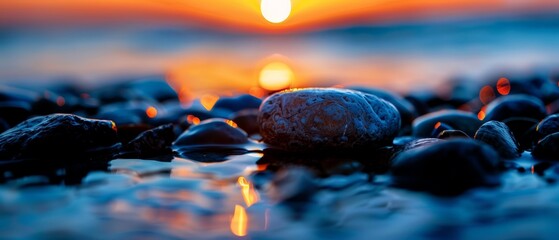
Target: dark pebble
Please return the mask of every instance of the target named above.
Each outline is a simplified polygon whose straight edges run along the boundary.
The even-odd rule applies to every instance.
[[[440,132],[437,138],[446,140],[454,138],[464,138],[468,139],[470,138],[467,134],[462,131],[458,130],[445,130],[441,132]]]
[[[127,151],[128,153],[141,158],[150,157],[160,155],[172,153],[171,146],[175,140],[180,132],[178,130],[173,124],[167,124],[143,132],[136,137],[123,147],[124,151]]]
[[[29,118],[32,114],[32,108],[30,103],[23,101],[0,101],[0,118],[4,119],[8,124],[10,126],[14,126],[20,123]]]
[[[247,109],[258,109],[263,101],[256,97],[246,94],[237,96],[233,97],[222,97],[218,99],[213,108],[218,109],[225,109],[230,111],[235,112]]]
[[[178,95],[165,80],[165,76],[153,76],[142,79],[136,80],[131,81],[127,86],[130,90],[135,96],[139,96],[145,99],[154,100],[159,102],[174,101],[178,101]]]
[[[538,159],[553,160],[559,160],[559,133],[554,133],[548,135],[538,142],[538,144],[533,148],[532,153],[533,157]]]
[[[506,124],[498,121],[490,121],[485,123],[479,128],[474,137],[475,140],[481,141],[493,147],[499,154],[503,159],[514,159],[520,157],[522,152],[517,141],[516,140]]]
[[[475,140],[455,139],[405,151],[399,154],[393,161],[392,169],[393,185],[398,187],[420,191],[424,191],[439,195],[454,195],[459,194],[472,188],[484,186],[495,186],[499,184],[498,169],[498,153],[488,146]]]
[[[218,145],[239,144],[248,143],[248,138],[246,132],[236,126],[236,125],[233,121],[224,119],[209,119],[199,123],[198,125],[193,125],[179,136],[172,146],[180,147],[184,146],[207,145]]]
[[[550,134],[554,133],[559,132],[559,114],[554,114],[549,116],[544,119],[537,125],[536,130],[539,138],[542,138]]]
[[[487,105],[484,121],[489,121],[493,120],[500,121],[511,118],[515,117],[516,118],[523,117],[528,118],[532,118],[540,120],[546,117],[547,113],[544,105],[542,101],[535,97],[527,95],[506,95],[508,96],[503,96],[496,99]]]
[[[247,110],[242,110],[238,112],[233,116],[232,117],[233,122],[237,123],[238,127],[242,129],[250,135],[257,134],[259,133],[259,127],[257,119],[259,113],[258,109],[245,109]]]
[[[539,140],[536,129],[539,120],[531,118],[526,118],[524,117],[518,118],[514,117],[516,118],[511,118],[501,121],[506,124],[509,128],[513,134],[515,138],[519,144],[521,150],[531,150],[538,140]]]
[[[473,137],[475,133],[482,123],[475,114],[468,112],[456,110],[445,110],[431,113],[422,116],[415,119],[412,126],[412,132],[413,136],[422,138],[431,137],[433,130],[438,123],[444,124],[456,130],[460,130],[469,135],[467,136]]]
[[[117,143],[117,133],[115,124],[111,121],[90,119],[80,117],[75,115],[67,114],[53,114],[49,115],[31,118],[0,134],[0,159],[4,160],[25,159],[47,159],[54,161],[61,159],[65,159],[87,157],[96,152],[109,148]]]

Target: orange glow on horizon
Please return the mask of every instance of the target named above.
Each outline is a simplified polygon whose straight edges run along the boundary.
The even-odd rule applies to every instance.
[[[233,217],[231,221],[230,226],[231,231],[234,235],[242,237],[247,235],[248,221],[248,216],[246,212],[245,208],[239,205],[235,205],[235,208]]]
[[[151,106],[146,109],[146,115],[150,118],[155,118],[157,116],[158,112],[156,108],[152,106]]]
[[[379,0],[375,1],[357,0],[350,2],[335,0],[291,0],[291,12],[288,18],[280,24],[274,24],[267,21],[262,15],[261,3],[269,0],[249,0],[240,2],[227,0],[199,1],[185,1],[173,0],[163,1],[141,0],[123,0],[119,1],[109,0],[55,0],[47,1],[25,0],[16,1],[0,1],[0,23],[47,26],[56,25],[68,26],[93,25],[111,25],[123,23],[152,22],[171,22],[183,24],[196,23],[227,30],[242,30],[252,32],[263,32],[274,33],[280,30],[301,30],[323,28],[355,22],[367,22],[398,19],[403,20],[412,20],[430,15],[441,16],[454,16],[462,14],[473,14],[497,12],[515,12],[555,8],[559,8],[559,2],[546,0],[521,1],[515,4],[500,0],[456,0],[452,1],[434,0],[405,0],[401,1]]]

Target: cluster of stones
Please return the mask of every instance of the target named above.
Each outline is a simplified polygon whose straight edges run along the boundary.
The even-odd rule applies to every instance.
[[[489,101],[476,93],[461,92],[442,97],[434,93],[411,93],[404,97],[385,90],[364,87],[291,89],[275,93],[262,100],[248,94],[230,98],[222,97],[209,109],[196,100],[188,107],[182,106],[177,95],[163,79],[153,78],[123,83],[85,92],[71,86],[60,86],[46,91],[20,88],[0,88],[0,160],[29,160],[95,158],[102,154],[109,158],[117,156],[146,157],[168,154],[179,149],[217,149],[224,146],[236,146],[258,141],[265,144],[267,149],[274,149],[288,153],[383,154],[389,149],[388,159],[393,186],[439,194],[458,194],[474,187],[499,185],[500,163],[519,158],[525,150],[538,160],[559,160],[559,87],[548,79],[515,80],[511,78],[506,93]]]

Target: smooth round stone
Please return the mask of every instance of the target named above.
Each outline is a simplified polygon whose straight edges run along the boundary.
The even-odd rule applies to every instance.
[[[527,95],[506,95],[508,96],[503,96],[496,99],[487,105],[484,121],[492,121],[490,120],[502,121],[506,119],[515,117],[516,118],[523,117],[528,118],[532,118],[540,120],[546,117],[547,113],[544,105],[542,101],[535,97]]]
[[[136,80],[131,81],[128,86],[127,86],[134,95],[140,96],[145,99],[149,99],[154,100],[159,102],[172,101],[179,101],[178,95],[165,80],[165,76],[154,76],[142,79]]]
[[[485,123],[479,128],[474,137],[475,140],[481,141],[493,147],[499,154],[503,159],[512,159],[520,157],[522,151],[520,148],[518,143],[510,130],[507,125],[501,122],[495,121],[490,121]]]
[[[101,149],[109,147],[117,143],[117,133],[115,124],[111,121],[82,118],[78,116],[69,114],[53,114],[49,115],[31,118],[0,134],[0,160],[21,159],[48,159],[54,161],[61,159],[88,157],[91,153]]]
[[[396,156],[393,160],[393,164],[391,169],[394,186],[417,191],[424,191],[439,195],[454,195],[462,193],[472,188],[484,186],[495,186],[499,184],[498,171],[498,153],[489,146],[474,140],[466,139],[452,139],[405,151]]]
[[[437,143],[441,142],[443,140],[436,138],[422,138],[418,139],[415,139],[405,144],[401,147],[399,148],[403,151],[411,150],[412,149],[419,148],[431,145]]]
[[[260,108],[258,119],[261,134],[265,142],[283,149],[292,151],[315,150],[330,150],[369,149],[389,145],[398,132],[400,125],[400,115],[393,105],[375,96],[351,90],[327,88],[309,88],[305,89],[289,90],[276,93],[265,99]]]
[[[559,114],[554,114],[549,116],[544,119],[537,125],[536,130],[540,138],[541,137],[542,138],[550,134],[554,133],[559,132]]]
[[[248,142],[248,137],[246,132],[237,127],[233,121],[219,118],[215,118],[202,121],[197,125],[193,125],[179,136],[173,144],[175,147],[199,145],[218,145],[241,144]]]
[[[220,97],[213,107],[217,109],[225,109],[230,111],[235,112],[247,109],[258,109],[262,102],[262,100],[258,98],[248,94],[238,95],[240,96],[230,97]]]
[[[448,130],[454,130],[453,128],[445,123],[439,123],[441,122],[437,123],[436,123],[432,132],[430,136],[432,138],[437,138],[441,132]]]
[[[534,148],[531,154],[535,157],[534,158],[540,159],[553,160],[559,160],[559,133],[553,133],[548,135],[538,142],[538,143]]]
[[[258,109],[245,109],[247,110],[242,110],[238,112],[231,118],[234,122],[238,124],[238,126],[250,135],[251,135],[259,133],[259,127],[257,119],[259,113]]]
[[[361,86],[357,86],[353,87],[349,87],[349,89],[358,91],[377,96],[382,99],[389,102],[394,105],[400,114],[401,119],[402,123],[402,126],[406,126],[411,125],[412,121],[417,117],[417,113],[413,105],[408,101],[402,97],[392,92],[381,89],[365,87]]]
[[[146,109],[153,106],[145,102],[123,102],[121,103],[115,103],[106,105],[101,108],[95,118],[102,119],[106,119],[114,121],[118,126],[130,125],[134,125],[148,122],[148,117],[146,114]]]
[[[449,127],[456,130],[460,130],[469,135],[467,136],[473,137],[475,133],[482,123],[475,114],[468,112],[456,110],[443,110],[424,115],[415,119],[412,125],[412,134],[413,136],[422,138],[431,137],[434,129],[435,129],[438,123],[444,124]]]
[[[506,119],[501,122],[505,123],[508,126],[510,130],[519,144],[522,150],[528,150],[532,149],[539,139],[538,138],[536,128],[539,120],[533,118],[519,117],[521,118],[514,117],[512,118]]]
[[[178,135],[177,131],[179,127],[176,127],[172,124],[166,124],[143,132],[124,146],[124,150],[128,151],[130,155],[133,155],[137,157],[150,157],[165,154],[171,152],[171,145]]]

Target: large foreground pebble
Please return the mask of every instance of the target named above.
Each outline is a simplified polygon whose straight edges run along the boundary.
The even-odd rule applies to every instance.
[[[6,131],[0,134],[0,160],[25,159],[50,159],[55,160],[73,158],[86,157],[93,152],[114,145],[117,141],[117,134],[114,122],[105,120],[88,119],[69,114],[51,114],[53,115],[42,116],[29,119]]]
[[[265,99],[260,108],[258,119],[261,135],[266,143],[288,150],[296,151],[307,150],[314,150],[357,149],[372,148],[390,144],[400,128],[400,114],[393,105],[375,96],[351,90],[324,88],[310,88],[308,89],[289,90],[277,93]]]
[[[456,139],[454,140],[449,140],[405,151],[396,156],[393,162],[392,170],[393,182],[395,186],[413,190],[430,192],[435,194],[446,195],[451,195],[458,194],[475,187],[484,186],[493,186],[498,184],[497,167],[499,157],[497,152],[487,145],[470,139]]]

